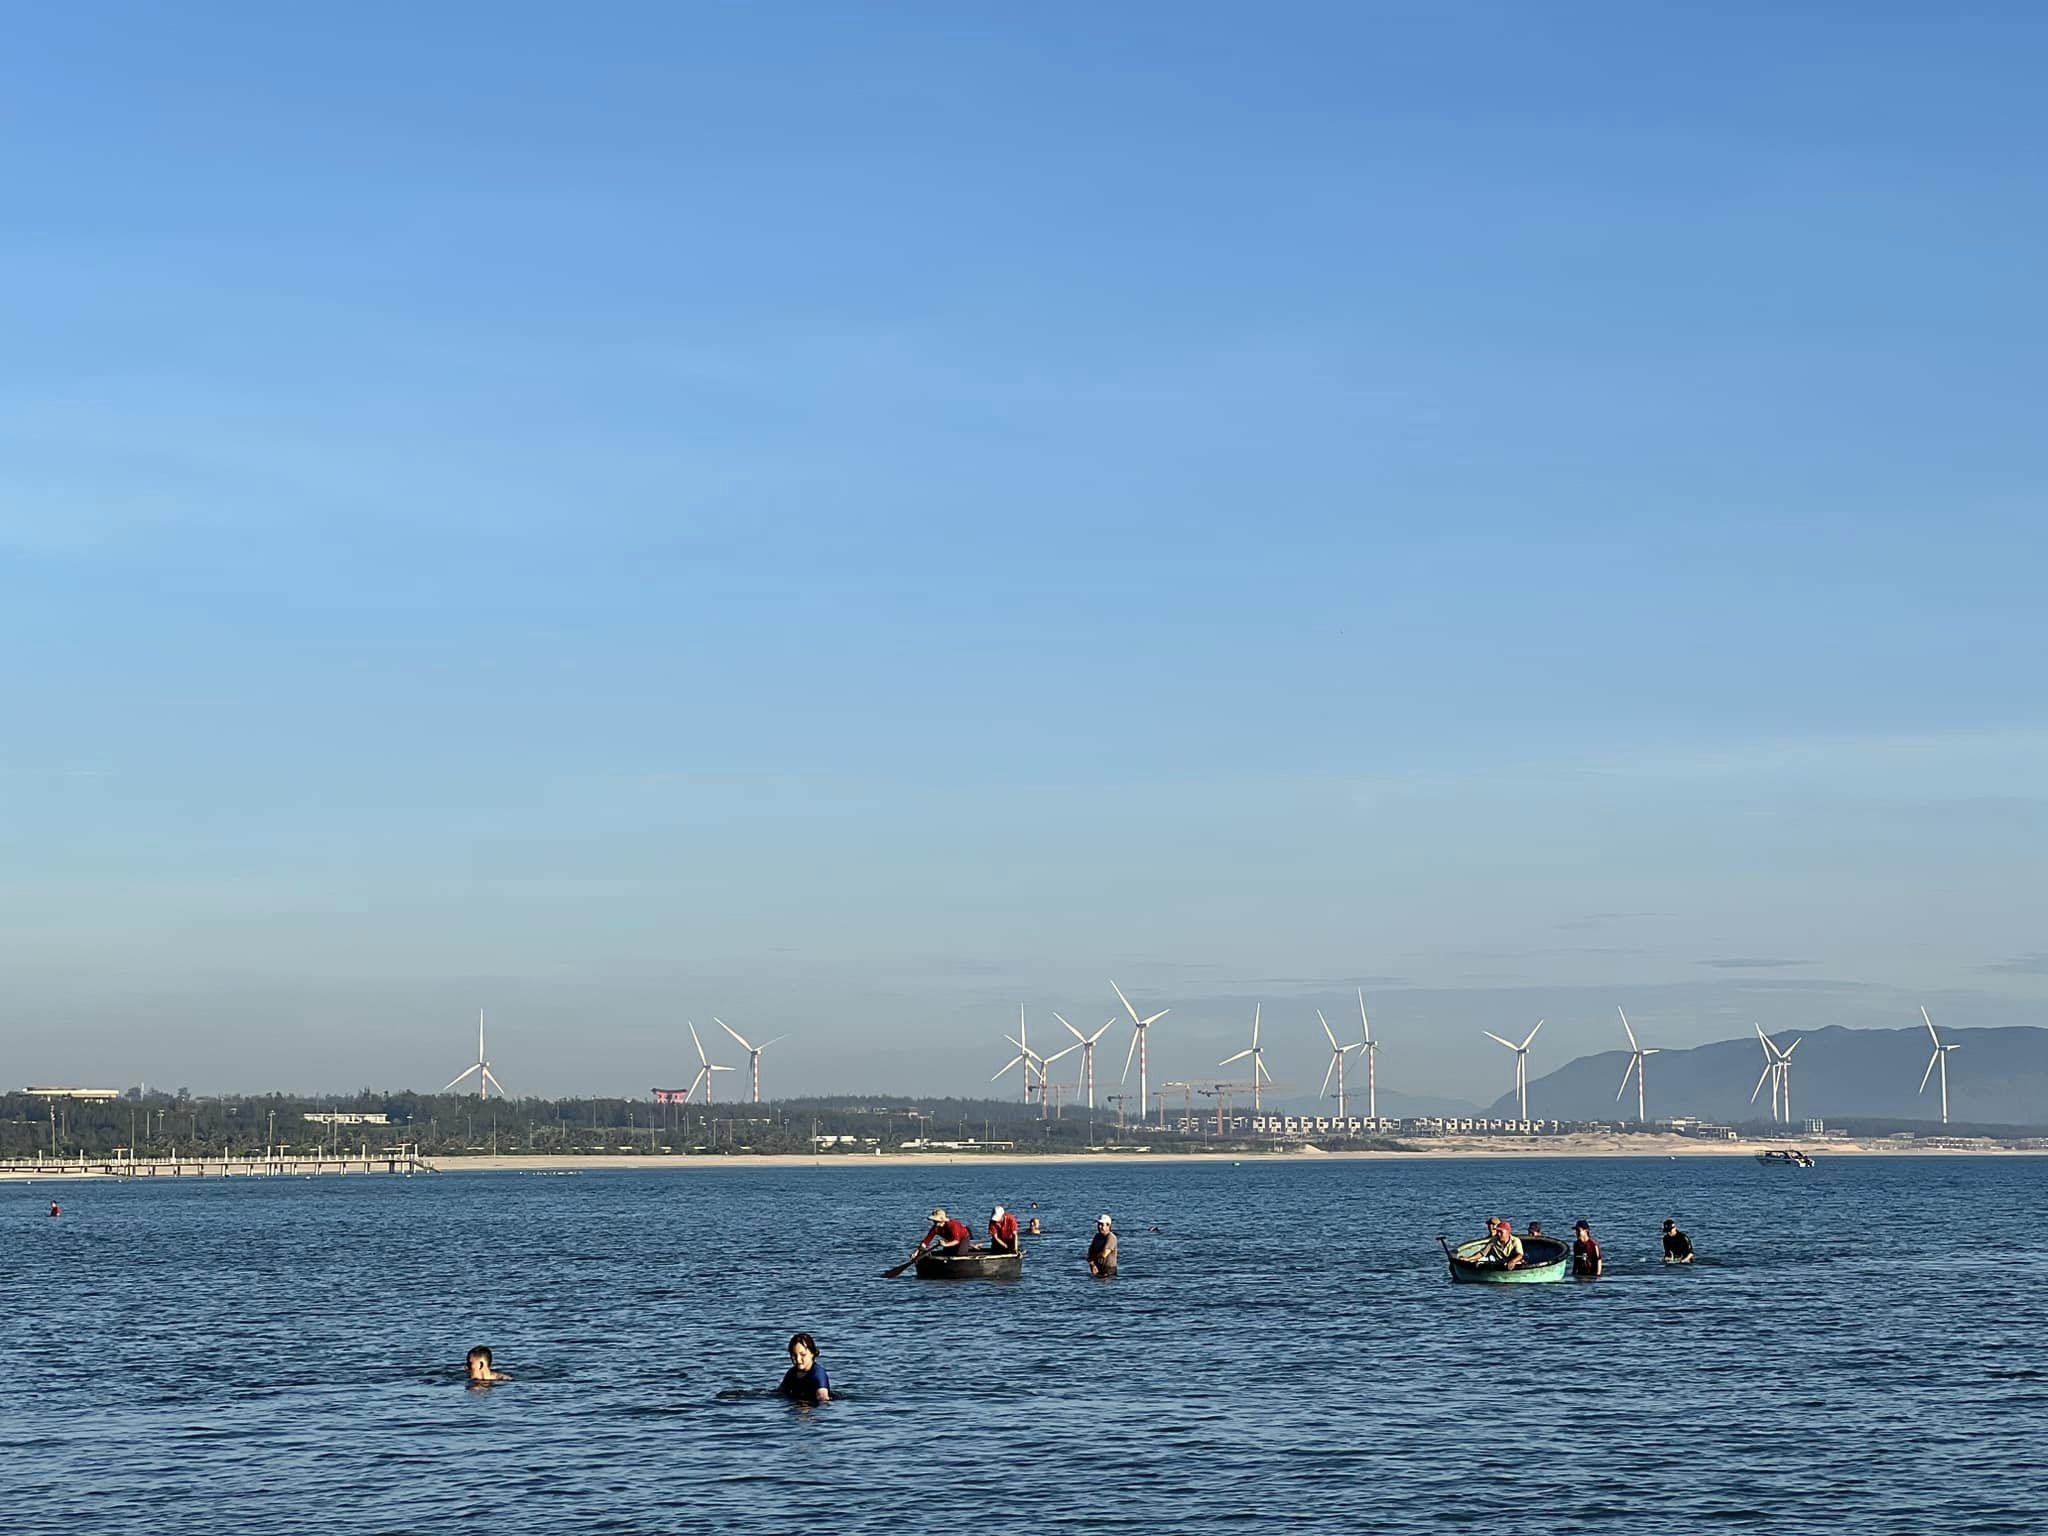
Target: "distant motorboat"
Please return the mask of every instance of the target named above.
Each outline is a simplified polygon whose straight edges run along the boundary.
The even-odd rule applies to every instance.
[[[1814,1167],[1814,1160],[1802,1151],[1794,1150],[1774,1150],[1757,1153],[1757,1161],[1766,1166],[1779,1166],[1809,1168]]]

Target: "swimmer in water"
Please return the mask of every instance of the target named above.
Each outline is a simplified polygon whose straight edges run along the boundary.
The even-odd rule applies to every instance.
[[[61,1216],[61,1208],[59,1204],[53,1202],[50,1207],[49,1213],[50,1217],[56,1218]]]
[[[831,1399],[829,1376],[818,1358],[818,1348],[814,1337],[805,1331],[794,1334],[788,1344],[788,1353],[792,1363],[778,1387],[777,1394],[799,1403],[814,1404],[830,1403]]]
[[[508,1375],[496,1371],[493,1367],[491,1350],[487,1347],[479,1346],[469,1350],[466,1361],[467,1379],[473,1385],[485,1385],[511,1380]]]

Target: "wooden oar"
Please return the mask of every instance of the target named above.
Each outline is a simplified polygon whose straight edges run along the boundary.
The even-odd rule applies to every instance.
[[[897,1278],[910,1268],[925,1251],[924,1245],[920,1244],[904,1262],[892,1268],[886,1269],[881,1273],[883,1278]]]

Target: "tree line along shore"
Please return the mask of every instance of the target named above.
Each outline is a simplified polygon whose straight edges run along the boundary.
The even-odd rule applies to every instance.
[[[625,1098],[483,1100],[450,1096],[365,1091],[349,1096],[218,1095],[132,1090],[111,1098],[80,1099],[24,1091],[0,1095],[0,1160],[190,1156],[279,1156],[411,1146],[435,1161],[510,1157],[567,1159],[772,1157],[803,1160],[986,1156],[1344,1154],[1556,1154],[1595,1151],[1618,1154],[1739,1152],[1800,1142],[1837,1151],[2040,1150],[2048,1141],[2030,1128],[1847,1122],[1820,1135],[1759,1124],[1676,1136],[1660,1125],[1559,1125],[1542,1133],[1444,1134],[1409,1121],[1366,1135],[1301,1134],[1277,1137],[1218,1133],[1210,1116],[1168,1113],[1166,1126],[1073,1109],[1054,1117],[1012,1101],[854,1096],[749,1104],[665,1105]]]

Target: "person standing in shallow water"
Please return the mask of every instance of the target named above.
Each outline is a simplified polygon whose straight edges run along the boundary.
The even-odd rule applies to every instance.
[[[1111,1216],[1105,1213],[1098,1218],[1096,1230],[1090,1241],[1087,1258],[1091,1274],[1098,1277],[1115,1277],[1118,1267],[1118,1239],[1114,1231]]]
[[[1572,1247],[1572,1268],[1574,1275],[1583,1278],[1597,1278],[1604,1272],[1604,1258],[1599,1244],[1593,1237],[1586,1221],[1580,1219],[1575,1226]]]
[[[828,1403],[831,1399],[829,1377],[818,1357],[818,1348],[814,1337],[806,1332],[798,1332],[789,1341],[788,1352],[792,1363],[777,1389],[778,1395],[794,1401],[809,1404]]]
[[[1691,1264],[1694,1260],[1694,1250],[1689,1238],[1676,1224],[1675,1220],[1667,1219],[1663,1225],[1663,1254],[1665,1263]]]

